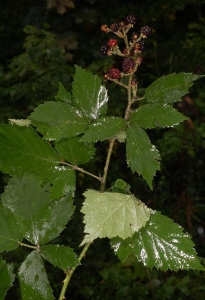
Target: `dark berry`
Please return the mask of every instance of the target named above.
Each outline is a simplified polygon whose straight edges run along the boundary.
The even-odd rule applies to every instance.
[[[139,51],[144,51],[145,47],[145,43],[144,40],[140,40],[135,46],[135,49]]]
[[[137,82],[136,78],[132,78],[131,83],[131,85],[136,87],[137,86]]]
[[[106,56],[109,50],[109,46],[105,45],[107,46],[101,46],[100,49],[100,53],[104,56]]]
[[[110,39],[107,44],[108,44],[108,46],[112,47],[117,46],[118,43],[117,40],[114,39]]]
[[[108,72],[107,74],[110,79],[119,79],[121,77],[121,73],[119,69],[115,68],[110,68],[109,67]]]
[[[151,27],[147,26],[145,26],[141,28],[140,31],[140,32],[143,36],[148,37],[151,33],[152,30]]]
[[[135,25],[136,23],[136,17],[133,15],[128,15],[126,18],[126,24],[130,24]]]
[[[114,23],[110,26],[110,30],[114,32],[117,32],[119,29],[119,23],[116,22]]]
[[[122,67],[124,72],[132,72],[132,71],[135,67],[136,65],[134,61],[132,60],[134,59],[128,58],[124,58],[123,60]]]

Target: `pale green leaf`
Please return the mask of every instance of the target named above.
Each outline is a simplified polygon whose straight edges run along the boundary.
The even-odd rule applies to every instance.
[[[14,215],[11,213],[9,209],[0,205],[0,253],[4,251],[10,251],[15,249],[19,246],[19,242],[21,242],[25,233],[25,232],[21,226],[18,226],[19,224],[16,219]]]
[[[13,265],[11,264],[7,264],[0,258],[0,300],[4,300],[6,296],[6,294],[10,287],[12,287],[15,278],[15,274],[13,272]]]
[[[134,232],[138,230],[145,225],[149,218],[150,211],[141,201],[137,199],[132,195],[127,195],[119,193],[114,193],[106,192],[102,193],[94,190],[89,190],[84,193],[85,199],[81,212],[85,214],[84,218],[85,228],[84,230],[86,234],[85,238],[82,243],[83,244],[88,241],[91,241],[99,237],[100,238],[106,237],[110,238],[113,237],[118,236],[124,239],[127,237],[132,236]]]
[[[94,119],[98,119],[101,115],[105,115],[107,108],[108,97],[106,88],[102,84],[100,78],[96,75],[94,75],[88,71],[84,70],[80,66],[75,66],[76,70],[73,83],[73,88],[74,104],[79,110],[83,112],[83,114],[89,118]]]
[[[163,215],[159,212],[151,211],[150,218],[146,225],[137,232],[130,238],[123,240],[119,238],[113,238],[111,242],[115,252],[122,261],[125,261],[128,256],[134,254],[138,260],[143,262],[143,264],[149,268],[156,267],[164,271],[170,269],[176,271],[180,269],[185,270],[192,269],[205,270],[196,255],[193,242],[192,243],[191,238],[187,233],[186,234],[181,226],[173,222],[173,220]]]
[[[8,174],[17,174],[19,170],[26,171],[40,175],[44,180],[50,180],[53,185],[53,198],[59,198],[70,191],[74,192],[75,186],[75,172],[69,168],[63,166],[59,166],[61,159],[57,152],[54,150],[48,142],[40,138],[38,134],[30,127],[23,127],[12,125],[2,125],[0,127],[0,170]]]
[[[145,97],[146,101],[150,102],[165,103],[171,103],[181,101],[181,97],[185,95],[189,92],[189,88],[193,85],[193,81],[194,81],[204,76],[199,75],[195,75],[191,73],[181,73],[177,74],[173,73],[175,74],[170,74],[162,77],[153,82],[146,90],[145,93]]]
[[[62,83],[59,82],[59,90],[55,98],[58,100],[63,101],[61,102],[71,103],[72,100],[71,95],[68,91],[67,93],[67,91],[62,84]]]
[[[62,158],[66,160],[70,163],[74,165],[76,165],[83,164],[87,162],[94,156],[95,152],[94,144],[85,142],[86,143],[80,142],[81,137],[76,136],[78,137],[73,137],[69,139],[62,139],[58,142],[55,143],[55,147],[58,152]]]
[[[38,131],[43,135],[45,139],[52,140],[59,140],[62,138],[66,138],[70,137],[75,136],[84,132],[88,125],[88,119],[77,109],[73,107],[67,103],[51,101],[48,101],[34,109],[34,112],[30,114],[29,118],[34,126],[36,126]]]
[[[127,138],[126,132],[127,131],[123,130],[119,132],[113,137],[115,138],[121,143],[126,141],[126,136]]]
[[[70,269],[71,267],[75,267],[79,265],[80,264],[77,258],[77,256],[70,247],[62,246],[54,244],[48,244],[50,245],[45,245],[40,248],[40,254],[44,259],[48,261],[55,266],[56,266],[62,269]]]
[[[19,126],[29,126],[31,123],[31,121],[27,119],[9,119],[9,120],[11,124],[15,124]]]
[[[20,299],[25,300],[31,299],[32,300],[36,299],[41,300],[50,300],[54,299],[52,291],[47,277],[46,270],[44,266],[43,261],[40,255],[37,251],[32,251],[27,257],[20,267],[19,269],[18,276],[20,284],[20,289],[22,298]]]
[[[157,103],[153,103],[155,104],[148,104],[141,106],[134,112],[132,114],[130,118],[130,125],[135,124],[143,128],[150,128],[163,127],[161,128],[177,125],[181,122],[188,119],[188,118],[183,115],[169,105],[165,104]]]
[[[97,121],[90,125],[88,129],[85,133],[81,139],[81,141],[86,142],[84,141],[92,142],[101,141],[112,138],[113,137],[118,133],[122,131],[126,126],[126,123],[124,119],[119,117],[102,117],[104,118],[99,118]]]
[[[127,162],[132,171],[137,173],[142,176],[146,180],[152,190],[152,181],[156,171],[160,169],[160,162],[159,164],[160,157],[159,153],[155,146],[151,143],[149,138],[145,131],[136,125],[128,126],[127,133],[126,153],[127,155]]]

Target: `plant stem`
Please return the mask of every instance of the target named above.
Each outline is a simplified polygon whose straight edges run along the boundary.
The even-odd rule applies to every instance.
[[[90,176],[100,181],[101,182],[102,182],[102,178],[91,173],[77,166],[75,166],[66,162],[61,162],[59,163],[70,167],[75,170],[77,170]]]
[[[39,248],[36,246],[30,245],[20,242],[18,242],[20,246],[23,246],[37,250],[35,249]]]
[[[77,267],[77,266],[74,267],[69,270],[66,270],[65,273],[66,273],[66,277],[63,282],[63,287],[61,291],[61,293],[59,297],[59,300],[61,300],[65,299],[65,293],[67,288],[72,275]],[[81,253],[80,254],[78,259],[79,261],[80,262],[85,255],[85,254],[87,251],[92,242],[88,242],[84,247]]]

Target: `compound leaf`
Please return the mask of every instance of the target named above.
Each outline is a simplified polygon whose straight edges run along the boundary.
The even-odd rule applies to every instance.
[[[94,75],[88,71],[83,70],[80,66],[75,66],[76,70],[73,83],[73,88],[74,104],[79,110],[83,112],[84,115],[91,119],[96,119],[105,114],[107,109],[107,103],[108,99],[106,87],[102,86],[100,78],[96,75]]]
[[[48,244],[50,245],[45,245],[40,248],[40,254],[44,259],[48,261],[55,266],[56,266],[62,269],[69,269],[69,268],[78,266],[80,264],[77,258],[77,256],[70,247],[63,246],[57,245],[52,244],[54,245]]]
[[[90,125],[88,129],[80,140],[84,142],[87,141],[89,142],[102,141],[113,137],[123,130],[126,126],[126,123],[124,119],[119,117],[102,117],[104,118],[99,118],[97,121]]]
[[[146,225],[137,232],[130,238],[123,240],[117,237],[112,239],[111,242],[113,248],[120,260],[125,261],[127,257],[133,253],[139,261],[142,261],[144,265],[150,268],[156,267],[164,271],[170,269],[176,271],[180,269],[186,270],[190,269],[205,270],[196,255],[193,242],[188,234],[183,232],[183,228],[179,225],[175,223],[169,218],[156,211],[151,211],[150,218]]]
[[[6,294],[9,289],[13,284],[15,278],[15,274],[13,272],[13,265],[11,264],[7,264],[0,258],[0,300],[4,300],[6,296]]]
[[[45,139],[52,140],[59,140],[62,138],[66,138],[70,137],[75,136],[84,132],[88,125],[88,119],[77,109],[73,107],[67,103],[51,101],[48,101],[34,109],[33,113],[30,114],[29,118],[32,122],[32,124],[36,126],[38,131],[43,135]]]
[[[134,232],[138,230],[145,225],[149,218],[150,213],[150,209],[145,206],[140,200],[136,199],[133,195],[129,195],[118,193],[114,193],[106,192],[102,193],[94,190],[89,190],[84,193],[85,199],[83,206],[81,211],[85,214],[84,219],[86,236],[82,243],[83,244],[88,241],[91,241],[99,237],[100,238],[106,237],[110,238],[113,237],[118,236],[124,239],[127,237],[132,236]]]
[[[133,113],[130,118],[130,125],[135,124],[143,128],[150,128],[163,127],[161,128],[177,125],[188,118],[183,115],[169,105],[165,104],[158,103],[154,103],[152,104],[148,104],[141,106],[134,112]]]
[[[38,251],[32,251],[21,265],[19,269],[18,276],[22,298],[24,300],[30,299],[47,300],[52,300],[54,299],[53,295],[47,276],[43,261]]]
[[[72,102],[72,98],[70,93],[68,92],[67,91],[62,84],[62,83],[59,82],[59,90],[55,98],[58,100],[59,100],[66,103],[70,103]]]
[[[189,92],[189,88],[193,85],[193,81],[194,81],[204,76],[200,75],[195,75],[191,73],[182,73],[184,72],[177,74],[171,74],[162,77],[153,82],[146,90],[145,93],[145,98],[148,102],[167,103],[171,103],[181,101],[181,97],[185,95]]]
[[[159,165],[160,156],[158,151],[154,145],[152,145],[148,136],[145,131],[136,125],[130,125],[127,130],[127,141],[126,146],[127,162],[132,171],[137,173],[142,176],[146,180],[152,190],[152,181],[156,171],[160,169],[160,163]]]
[[[85,142],[86,143],[80,142],[81,137],[76,136],[78,137],[73,137],[69,139],[62,139],[59,141],[55,143],[55,147],[58,152],[60,155],[62,157],[69,162],[74,165],[76,165],[83,164],[87,162],[94,156],[95,152],[94,144]]]

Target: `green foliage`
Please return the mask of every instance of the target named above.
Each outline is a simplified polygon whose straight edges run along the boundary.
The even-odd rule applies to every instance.
[[[172,220],[149,208],[131,193],[129,185],[121,179],[116,179],[114,185],[105,190],[106,182],[111,156],[116,139],[125,144],[127,163],[133,173],[137,173],[143,177],[151,188],[156,171],[160,169],[160,154],[144,129],[173,126],[187,119],[169,105],[187,93],[188,89],[199,76],[183,73],[170,75],[157,80],[145,90],[145,98],[148,102],[136,109],[131,109],[132,104],[137,101],[136,90],[132,94],[131,80],[124,86],[132,96],[128,97],[128,102],[124,118],[106,115],[108,98],[106,89],[97,76],[76,66],[72,92],[68,93],[62,84],[59,85],[59,91],[56,97],[56,101],[49,101],[38,106],[28,118],[30,121],[12,120],[10,125],[0,124],[0,167],[1,171],[12,176],[1,197],[0,212],[2,216],[0,222],[0,240],[1,252],[15,250],[19,245],[33,249],[20,266],[18,276],[23,300],[33,297],[40,299],[53,299],[52,291],[45,270],[43,259],[64,270],[66,276],[59,300],[63,299],[69,280],[93,241],[98,238],[110,238],[114,251],[123,262],[132,255],[149,268],[156,267],[164,271],[170,269],[176,271],[180,269],[185,270],[193,269],[204,270],[196,254],[193,243],[188,234],[183,232],[183,228],[176,224]],[[100,182],[100,191],[88,189],[84,193],[84,200],[81,211],[84,215],[84,237],[81,243],[84,247],[81,253],[78,257],[71,247],[55,243],[55,239],[60,235],[69,221],[74,211],[73,200],[75,188],[75,170],[91,176]],[[109,146],[102,176],[97,176],[78,165],[89,162],[95,154],[95,148],[102,140],[108,140]],[[126,295],[127,287],[118,294]],[[130,73],[131,79],[134,74]]]
[[[3,300],[5,298],[7,290],[11,287],[13,283],[15,278],[15,274],[13,272],[13,265],[11,264],[6,264],[6,262],[2,260],[1,256],[0,259],[0,283],[1,281],[0,290],[0,299]]]

